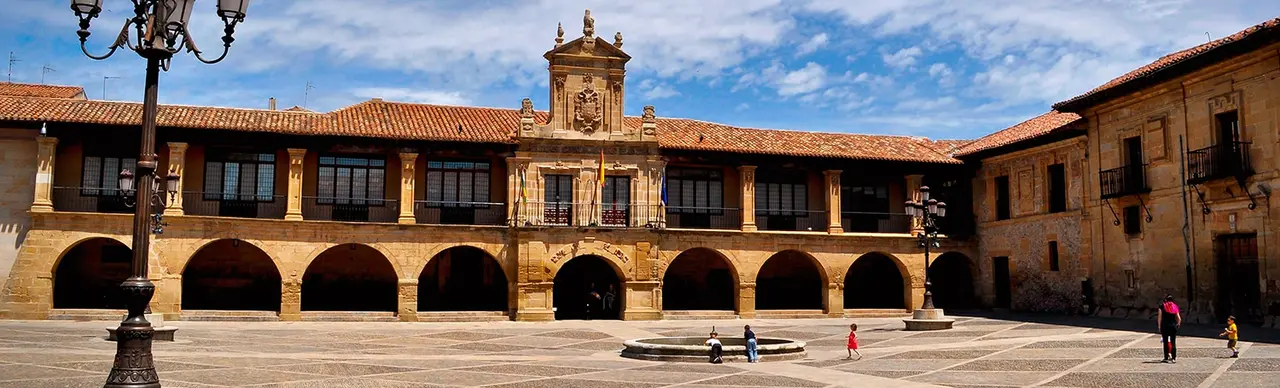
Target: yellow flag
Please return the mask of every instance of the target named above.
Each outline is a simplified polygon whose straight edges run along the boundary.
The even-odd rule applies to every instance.
[[[599,185],[602,189],[605,185],[605,162],[603,148],[600,154],[600,164],[598,174]]]

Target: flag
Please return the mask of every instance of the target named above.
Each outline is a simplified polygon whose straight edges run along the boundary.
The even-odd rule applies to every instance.
[[[660,198],[662,207],[666,205],[668,201],[667,184],[667,178],[665,173],[665,169],[663,170],[661,181],[661,187]]]
[[[527,203],[527,197],[528,195],[526,181],[525,170],[522,169],[519,174],[520,184],[520,198],[521,202]]]
[[[603,148],[600,154],[600,162],[598,174],[598,184],[602,189],[605,185],[605,162]]]

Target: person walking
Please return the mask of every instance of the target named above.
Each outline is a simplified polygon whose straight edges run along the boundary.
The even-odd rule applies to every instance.
[[[749,363],[754,363],[758,362],[758,342],[755,334],[749,325],[744,325],[744,337],[746,341],[747,355],[747,359]]]
[[[1157,324],[1160,331],[1164,353],[1163,363],[1176,363],[1177,354],[1176,343],[1176,339],[1181,322],[1181,317],[1179,308],[1176,304],[1172,295],[1167,295],[1160,307],[1160,312],[1157,317]]]
[[[717,338],[718,334],[714,331],[710,333],[710,338],[704,343],[711,347],[709,355],[711,363],[718,364],[722,363],[722,355],[723,347],[721,341]]]
[[[863,356],[858,351],[857,334],[856,336],[857,324],[855,323],[850,325],[850,332],[848,338],[847,351],[848,349],[848,355],[847,359],[852,360],[855,352],[858,356],[859,361]]]
[[[585,320],[592,320],[597,313],[592,307],[598,308],[602,306],[600,306],[601,297],[596,288],[595,283],[591,283],[590,287],[587,293],[585,311]]]
[[[613,319],[618,318],[615,305],[617,295],[613,284],[610,284],[603,298],[603,311],[607,319]]]
[[[1227,348],[1232,351],[1230,358],[1238,358],[1239,351],[1238,350],[1238,330],[1234,316],[1228,316],[1227,321],[1228,327],[1218,336],[1227,338]]]

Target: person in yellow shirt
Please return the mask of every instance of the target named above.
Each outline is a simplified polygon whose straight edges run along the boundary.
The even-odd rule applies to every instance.
[[[1229,316],[1227,319],[1228,327],[1218,336],[1222,337],[1226,337],[1228,341],[1227,346],[1232,352],[1231,358],[1238,358],[1239,353],[1237,348],[1238,342],[1238,330],[1234,316]]]

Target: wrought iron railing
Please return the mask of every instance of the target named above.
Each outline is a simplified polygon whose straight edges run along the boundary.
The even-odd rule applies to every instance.
[[[303,196],[302,201],[302,208],[303,218],[307,220],[317,220],[359,222],[397,222],[399,214],[398,201],[383,199],[337,198],[329,197],[313,197]]]
[[[1250,142],[1236,142],[1232,141],[1187,152],[1187,183],[1196,184],[1222,178],[1233,177],[1241,178],[1253,174],[1250,162]]]
[[[858,233],[910,233],[912,216],[902,213],[855,212],[841,212],[841,224],[845,232]]]
[[[1099,180],[1101,188],[1101,195],[1103,199],[1118,197],[1135,194],[1151,192],[1146,179],[1146,164],[1134,164],[1106,170],[1100,172]]]
[[[827,211],[821,210],[763,209],[756,209],[756,225],[759,230],[784,231],[817,231],[826,232],[828,227],[828,220]]]
[[[690,206],[666,206],[665,211],[665,228],[701,229],[738,230],[742,228],[742,209],[736,208],[698,207]]]
[[[126,200],[120,189],[108,188],[76,187],[53,187],[51,193],[53,204],[55,211],[110,213],[134,213],[133,208],[126,205]],[[167,201],[167,194],[163,199]]]
[[[287,197],[282,195],[268,195],[225,193],[193,192],[184,192],[182,206],[185,214],[190,215],[247,218],[284,219],[287,207]]]
[[[459,225],[506,225],[508,220],[507,207],[502,203],[477,202],[441,201],[415,201],[415,216],[417,223],[424,224]]]
[[[661,228],[664,222],[661,212],[661,207],[657,205],[615,203],[604,203],[542,202],[530,201],[516,204],[515,211],[510,214],[510,218],[515,226],[524,226],[553,227],[557,226],[572,227],[640,228]]]

